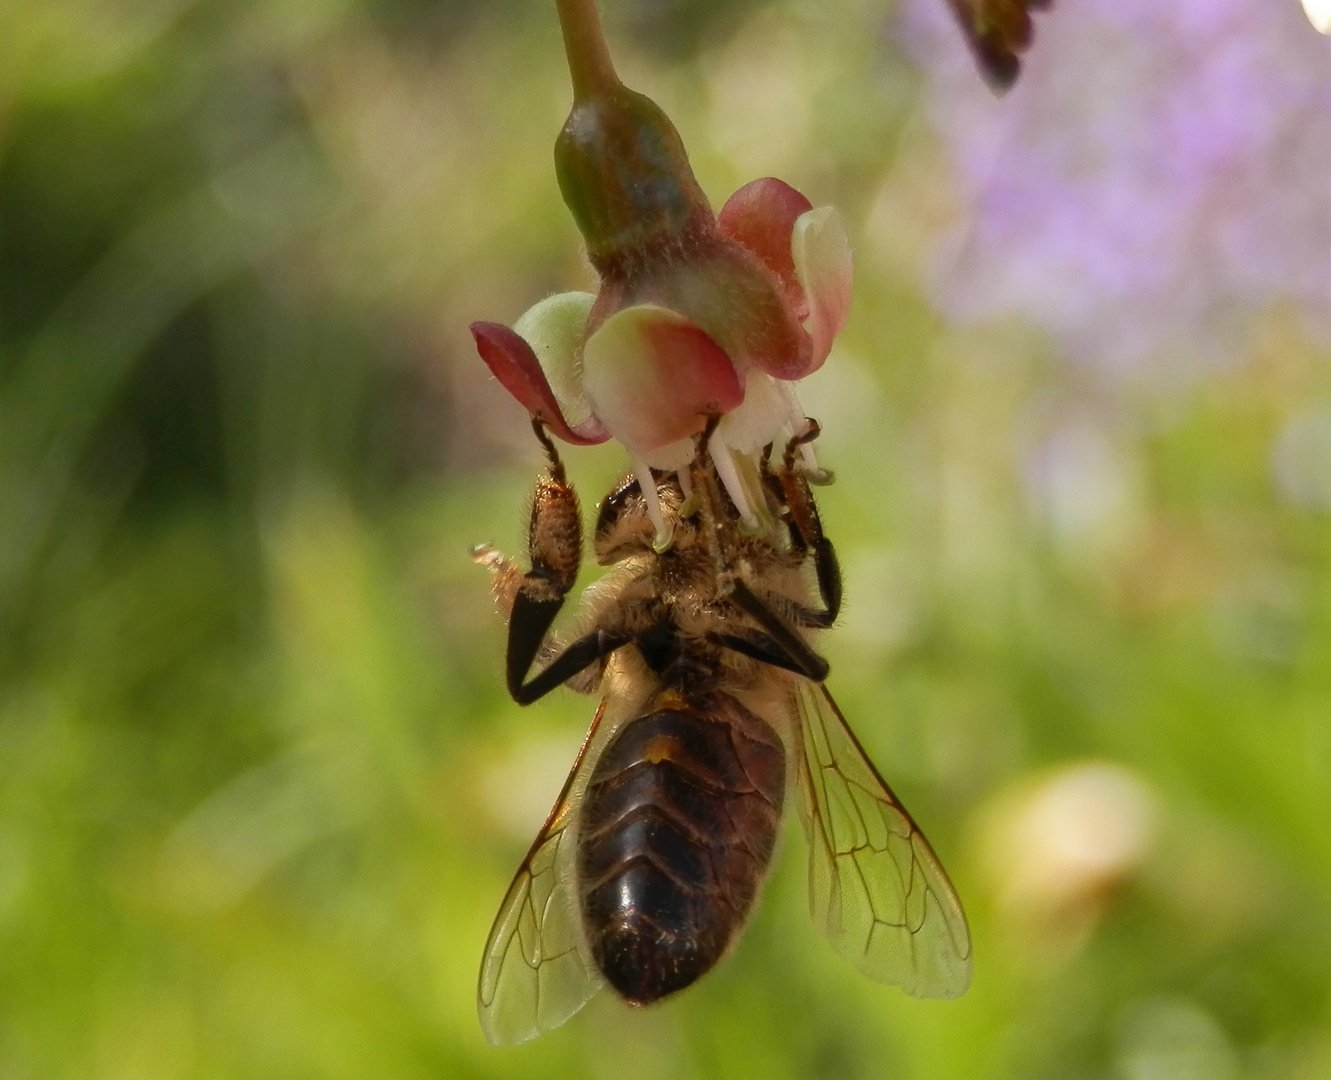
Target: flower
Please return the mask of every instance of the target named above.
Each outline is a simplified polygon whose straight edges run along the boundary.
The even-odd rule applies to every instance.
[[[574,106],[556,144],[556,170],[562,194],[579,227],[601,286],[596,294],[577,292],[549,296],[525,313],[512,328],[483,321],[470,327],[481,357],[508,391],[557,437],[578,445],[620,440],[642,481],[656,468],[682,470],[692,453],[692,438],[712,415],[723,416],[709,444],[718,474],[745,522],[757,528],[763,512],[754,455],[785,430],[800,430],[806,421],[791,384],[821,366],[848,311],[852,260],[846,235],[834,208],[818,208],[784,182],[768,177],[744,185],[714,215],[694,176],[678,132],[657,105],[623,85],[609,61],[592,0],[559,0],[574,90]],[[643,483],[661,545],[669,540],[651,483]],[[806,451],[806,467],[818,474],[811,451]]]

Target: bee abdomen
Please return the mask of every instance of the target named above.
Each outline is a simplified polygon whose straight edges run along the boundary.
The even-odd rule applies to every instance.
[[[719,961],[741,928],[753,904],[773,851],[784,791],[785,760],[781,742],[768,725],[729,697],[703,711],[662,710],[627,723],[595,767],[583,804],[579,848],[579,881],[583,920],[594,959],[609,983],[630,1004],[643,1006],[689,985]]]

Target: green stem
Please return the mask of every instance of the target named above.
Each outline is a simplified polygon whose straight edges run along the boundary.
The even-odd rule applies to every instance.
[[[582,101],[622,85],[613,65],[602,30],[595,0],[555,0],[566,50],[575,100]]]

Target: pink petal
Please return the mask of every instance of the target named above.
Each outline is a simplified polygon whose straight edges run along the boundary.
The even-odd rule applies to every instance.
[[[727,354],[696,324],[667,308],[641,303],[624,309],[608,317],[586,342],[583,359],[583,385],[597,418],[633,453],[648,454],[701,430],[708,416],[727,413],[743,401],[743,386]]]
[[[814,342],[809,372],[821,366],[831,349],[833,340],[846,320],[849,311],[852,279],[852,256],[849,242],[839,215],[833,207],[825,206],[803,213],[795,223],[791,240],[794,266],[809,303],[805,327]]]
[[[744,373],[754,366],[778,379],[798,379],[812,367],[812,340],[800,323],[776,274],[754,253],[732,239],[718,236],[715,246],[669,264],[666,272],[646,276],[633,299],[634,304],[651,304],[674,311],[700,328],[728,355],[737,371]]]
[[[531,346],[512,329],[497,323],[475,322],[470,327],[479,354],[501,384],[536,418],[542,421],[553,435],[574,445],[589,445],[604,442],[611,436],[594,416],[574,427],[568,424]]]
[[[596,297],[586,292],[567,292],[549,296],[535,304],[512,324],[512,330],[530,345],[560,409],[570,426],[575,428],[589,417],[591,411],[582,389],[580,367],[582,341],[586,334],[587,319]]]
[[[791,238],[795,220],[813,207],[808,199],[795,189],[782,181],[771,177],[755,180],[738,189],[727,201],[718,214],[717,225],[722,235],[737,242],[755,254],[779,279],[788,304],[801,321],[808,312],[803,290],[797,278],[791,250]]]

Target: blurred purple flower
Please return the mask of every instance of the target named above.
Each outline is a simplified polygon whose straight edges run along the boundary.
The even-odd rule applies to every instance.
[[[1009,97],[996,101],[979,80],[944,10],[935,0],[909,0],[902,25],[908,46],[930,74],[932,118],[953,159],[970,217],[940,261],[936,298],[946,314],[962,321],[1016,313],[1047,326],[1072,355],[1114,370],[1131,370],[1174,353],[1211,360],[1231,353],[1245,317],[1283,301],[1306,314],[1318,333],[1331,339],[1331,42],[1313,33],[1295,4],[1240,0],[1085,0],[1055,8],[1044,17],[1021,80]]]

